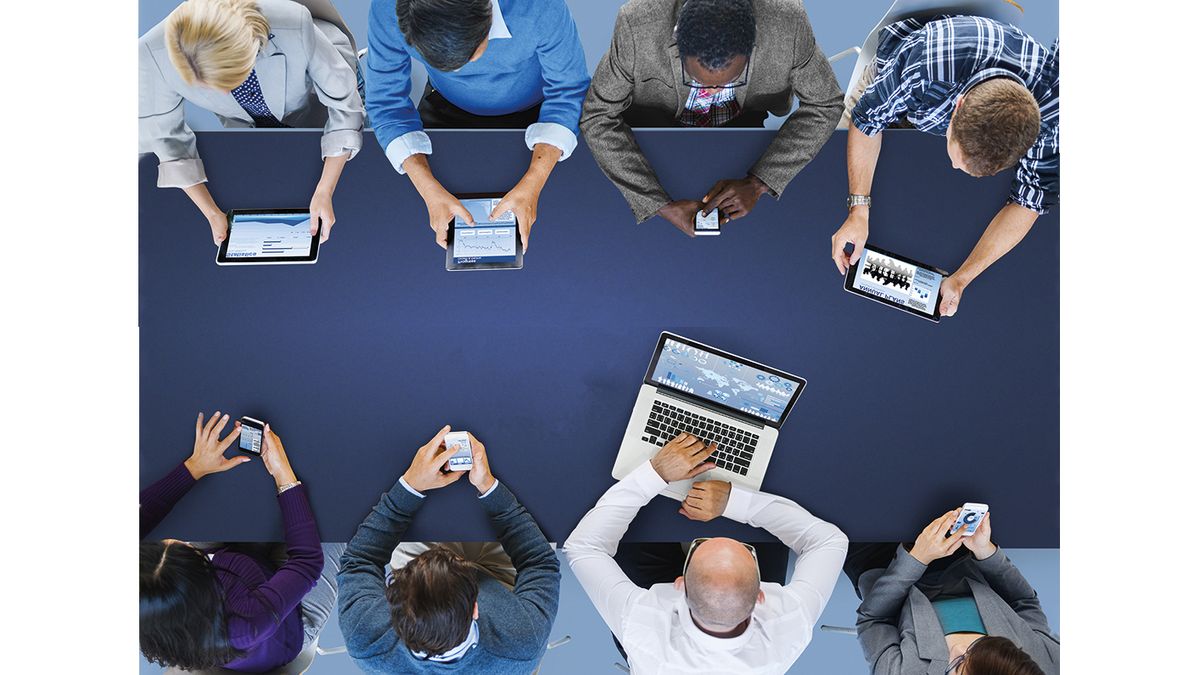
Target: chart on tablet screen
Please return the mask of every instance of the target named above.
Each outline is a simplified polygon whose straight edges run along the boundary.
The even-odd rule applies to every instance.
[[[312,244],[312,236],[310,232],[310,216],[306,214],[237,214],[231,227],[227,256],[231,258],[244,257],[302,257],[308,255]]]

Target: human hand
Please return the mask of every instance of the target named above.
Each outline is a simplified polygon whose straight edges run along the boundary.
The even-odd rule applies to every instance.
[[[948,317],[954,316],[957,311],[964,290],[967,284],[962,278],[955,274],[946,278],[942,283],[940,289],[941,300],[939,306],[939,312],[941,316]]]
[[[707,446],[697,437],[686,433],[682,433],[662,447],[651,461],[653,467],[664,481],[671,482],[691,478],[716,467],[715,463],[707,461],[716,449],[716,443],[711,443]]]
[[[429,216],[429,223],[434,232],[438,245],[445,249],[448,243],[447,231],[456,214],[472,226],[476,223],[470,213],[460,201],[439,185],[434,188],[429,190],[429,196],[425,198],[425,201]]]
[[[262,457],[264,466],[268,472],[274,478],[277,488],[297,481],[280,438],[271,429],[270,424],[264,424]]]
[[[319,185],[311,198],[309,207],[310,215],[310,235],[316,235],[319,229],[321,235],[320,242],[325,243],[329,238],[331,229],[335,221],[332,199],[332,192]]]
[[[427,443],[418,449],[410,466],[403,476],[404,481],[416,491],[421,492],[446,486],[460,479],[465,472],[459,471],[442,471],[443,467],[454,452],[445,448],[444,437],[450,430],[450,426],[446,425]]]
[[[228,415],[223,415],[217,410],[205,424],[203,412],[199,413],[196,421],[193,453],[184,463],[194,480],[198,480],[211,473],[223,472],[250,460],[246,455],[227,459],[223,454],[233,442],[239,437],[241,428],[240,422],[235,422],[234,429],[223,439],[219,438],[229,419]]]
[[[984,515],[984,517],[977,527],[973,535],[963,537],[963,545],[970,550],[977,560],[983,560],[991,556],[996,552],[997,548],[991,541],[991,535],[990,512]]]
[[[727,481],[713,480],[694,482],[681,507],[679,512],[690,519],[707,522],[723,514],[728,502],[732,484]]]
[[[722,223],[748,215],[755,206],[760,197],[768,191],[767,186],[759,178],[752,176],[740,179],[727,179],[718,181],[708,192],[703,199],[705,216],[714,208],[718,208],[726,218]]]
[[[858,206],[852,209],[841,227],[832,237],[832,258],[841,275],[845,275],[848,269],[859,260],[868,237],[869,227],[869,219],[866,207]],[[851,254],[844,253],[847,242],[854,245]]]
[[[468,436],[470,440],[472,449],[472,466],[469,472],[469,480],[477,489],[481,495],[491,489],[495,479],[491,472],[485,446],[472,434],[468,431]]]
[[[209,212],[204,214],[210,227],[214,245],[220,246],[227,236],[228,230],[228,221],[226,213],[219,211]]]
[[[689,237],[695,237],[695,219],[697,214],[704,205],[701,201],[694,200],[679,200],[670,202],[659,209],[658,214]]]
[[[494,221],[507,211],[512,211],[515,216],[521,236],[523,251],[527,251],[532,227],[537,217],[537,210],[541,189],[544,184],[529,178],[523,178],[500,201],[490,215],[490,219]]]
[[[916,559],[924,565],[929,565],[934,561],[952,554],[963,544],[963,538],[962,529],[947,538],[946,534],[956,521],[960,509],[955,509],[936,519],[927,526],[918,537],[910,553]]]

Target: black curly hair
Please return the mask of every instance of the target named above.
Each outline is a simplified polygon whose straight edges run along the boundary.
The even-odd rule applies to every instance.
[[[738,55],[749,55],[754,44],[756,32],[754,10],[750,0],[687,0],[681,9],[676,30],[677,44],[681,58],[695,57],[705,69],[715,71],[723,69]]]

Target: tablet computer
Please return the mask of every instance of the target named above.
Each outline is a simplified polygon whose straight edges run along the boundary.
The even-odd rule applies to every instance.
[[[515,216],[511,211],[501,214],[497,220],[491,220],[491,213],[502,198],[503,194],[465,194],[456,196],[471,214],[476,224],[472,226],[456,215],[447,232],[446,270],[454,271],[502,269],[521,269],[523,265],[523,254],[520,233]]]
[[[256,210],[233,210],[228,213],[228,233],[218,250],[216,261],[219,265],[273,264],[309,264],[317,262],[320,234],[310,234],[311,218],[308,209],[260,209]]]
[[[940,286],[949,273],[939,269],[867,244],[857,262],[849,268],[845,280],[845,290],[934,322],[939,322]]]

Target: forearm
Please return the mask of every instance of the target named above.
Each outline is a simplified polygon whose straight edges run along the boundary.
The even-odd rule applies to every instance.
[[[221,210],[215,202],[207,188],[205,183],[199,183],[182,188],[187,195],[203,215],[207,217],[222,214]]]
[[[305,487],[300,485],[288,490],[277,497],[282,516],[287,554],[287,560],[271,579],[270,584],[280,590],[283,596],[282,605],[298,603],[320,575],[323,563],[323,557],[317,525],[309,503]]]
[[[437,190],[445,190],[433,174],[426,155],[417,153],[405,159],[402,165],[405,173],[409,178],[412,184],[422,198],[428,200]]]
[[[382,497],[357,530],[354,536],[348,544],[343,560],[367,565],[379,569],[390,560],[392,551],[403,536],[417,512],[424,503],[424,499],[413,494],[397,481]]]
[[[502,482],[489,494],[481,499],[481,503],[490,516],[499,541],[516,569],[516,580],[513,592],[526,606],[531,620],[536,620],[547,635],[557,612],[560,577],[558,558],[534,519]]]
[[[531,183],[540,193],[562,155],[562,150],[552,145],[544,143],[536,143],[532,151],[530,164],[521,181]]]
[[[1029,232],[1038,216],[1036,212],[1019,205],[1009,203],[993,219],[968,257],[954,274],[965,283],[969,283],[1019,243]]]
[[[1036,591],[1019,570],[1007,557],[1005,553],[997,547],[994,552],[976,563],[990,587],[1028,623],[1033,627],[1049,633],[1048,621],[1042,609]]]
[[[899,546],[896,555],[885,571],[869,589],[864,589],[863,600],[858,610],[860,633],[863,626],[879,620],[894,625],[910,590],[926,571],[926,566],[911,555],[903,546]]]
[[[350,157],[350,153],[340,155],[327,157],[324,160],[321,176],[318,182],[315,192],[321,192],[331,195],[335,192],[339,180],[344,168]]]
[[[198,478],[183,464],[175,466],[167,475],[141,491],[139,495],[139,536],[144,537],[160,523],[182,496],[190,490]]]
[[[882,144],[882,132],[869,137],[852,125],[848,129],[847,152],[847,161],[849,193],[859,195],[869,195],[872,188],[873,178]]]

